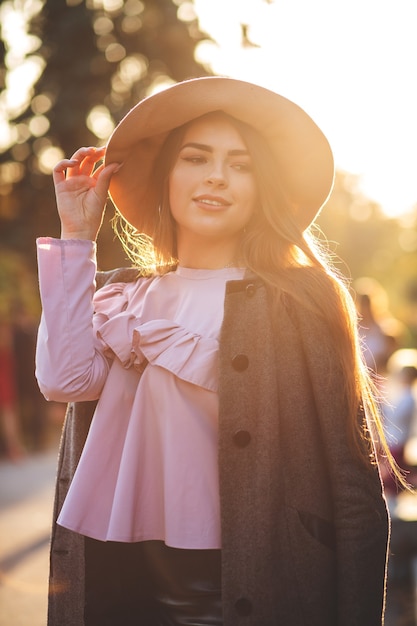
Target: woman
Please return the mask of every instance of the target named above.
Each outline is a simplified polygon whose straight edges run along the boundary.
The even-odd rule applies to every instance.
[[[307,229],[331,191],[334,159],[326,139],[306,113],[287,99],[255,85],[226,78],[214,77],[184,81],[137,104],[117,127],[105,149],[82,148],[55,166],[54,179],[62,230],[61,241],[45,238],[38,240],[41,296],[44,308],[38,339],[37,378],[46,398],[71,403],[62,442],[52,550],[50,624],[123,625],[130,624],[300,626],[375,626],[382,623],[388,520],[370,433],[381,428],[358,346],[354,305],[341,281],[329,268]],[[108,190],[123,221],[121,235],[128,250],[133,250],[136,268],[97,277],[104,285],[95,293],[95,247]],[[98,403],[89,429],[90,411]]]

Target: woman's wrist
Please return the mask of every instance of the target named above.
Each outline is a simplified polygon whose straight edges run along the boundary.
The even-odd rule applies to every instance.
[[[60,238],[63,240],[75,239],[79,240],[83,240],[96,241],[96,234],[89,231],[68,231],[62,230]]]

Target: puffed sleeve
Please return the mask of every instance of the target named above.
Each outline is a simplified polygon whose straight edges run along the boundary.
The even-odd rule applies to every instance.
[[[42,305],[42,314],[38,334],[36,357],[36,375],[40,389],[47,399],[63,402],[87,400],[94,400],[98,398],[108,374],[110,363],[104,347],[97,334],[95,327],[100,320],[94,321],[94,299],[97,299],[102,316],[107,306],[109,316],[125,308],[124,283],[115,283],[102,288],[95,297],[96,247],[94,242],[81,240],[61,240],[49,238],[38,238],[37,243],[40,293]]]

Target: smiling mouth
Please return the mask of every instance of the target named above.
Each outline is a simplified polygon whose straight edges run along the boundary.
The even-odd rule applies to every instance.
[[[205,205],[209,207],[220,208],[225,208],[231,205],[230,204],[230,203],[222,199],[196,197],[195,199],[194,197],[195,202]]]

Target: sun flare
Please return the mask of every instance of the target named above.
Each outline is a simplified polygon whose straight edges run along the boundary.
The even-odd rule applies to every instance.
[[[416,120],[417,94],[413,79],[417,54],[417,40],[414,33],[415,17],[415,0],[403,0],[395,5],[387,0],[316,0],[284,0],[280,1],[244,0],[194,0],[201,28],[212,36],[217,43],[202,43],[197,50],[200,60],[210,65],[216,73],[255,82],[278,92],[305,108],[326,134],[332,146],[337,168],[360,176],[362,192],[378,203],[387,215],[394,216],[410,211],[417,203],[417,124]]]

